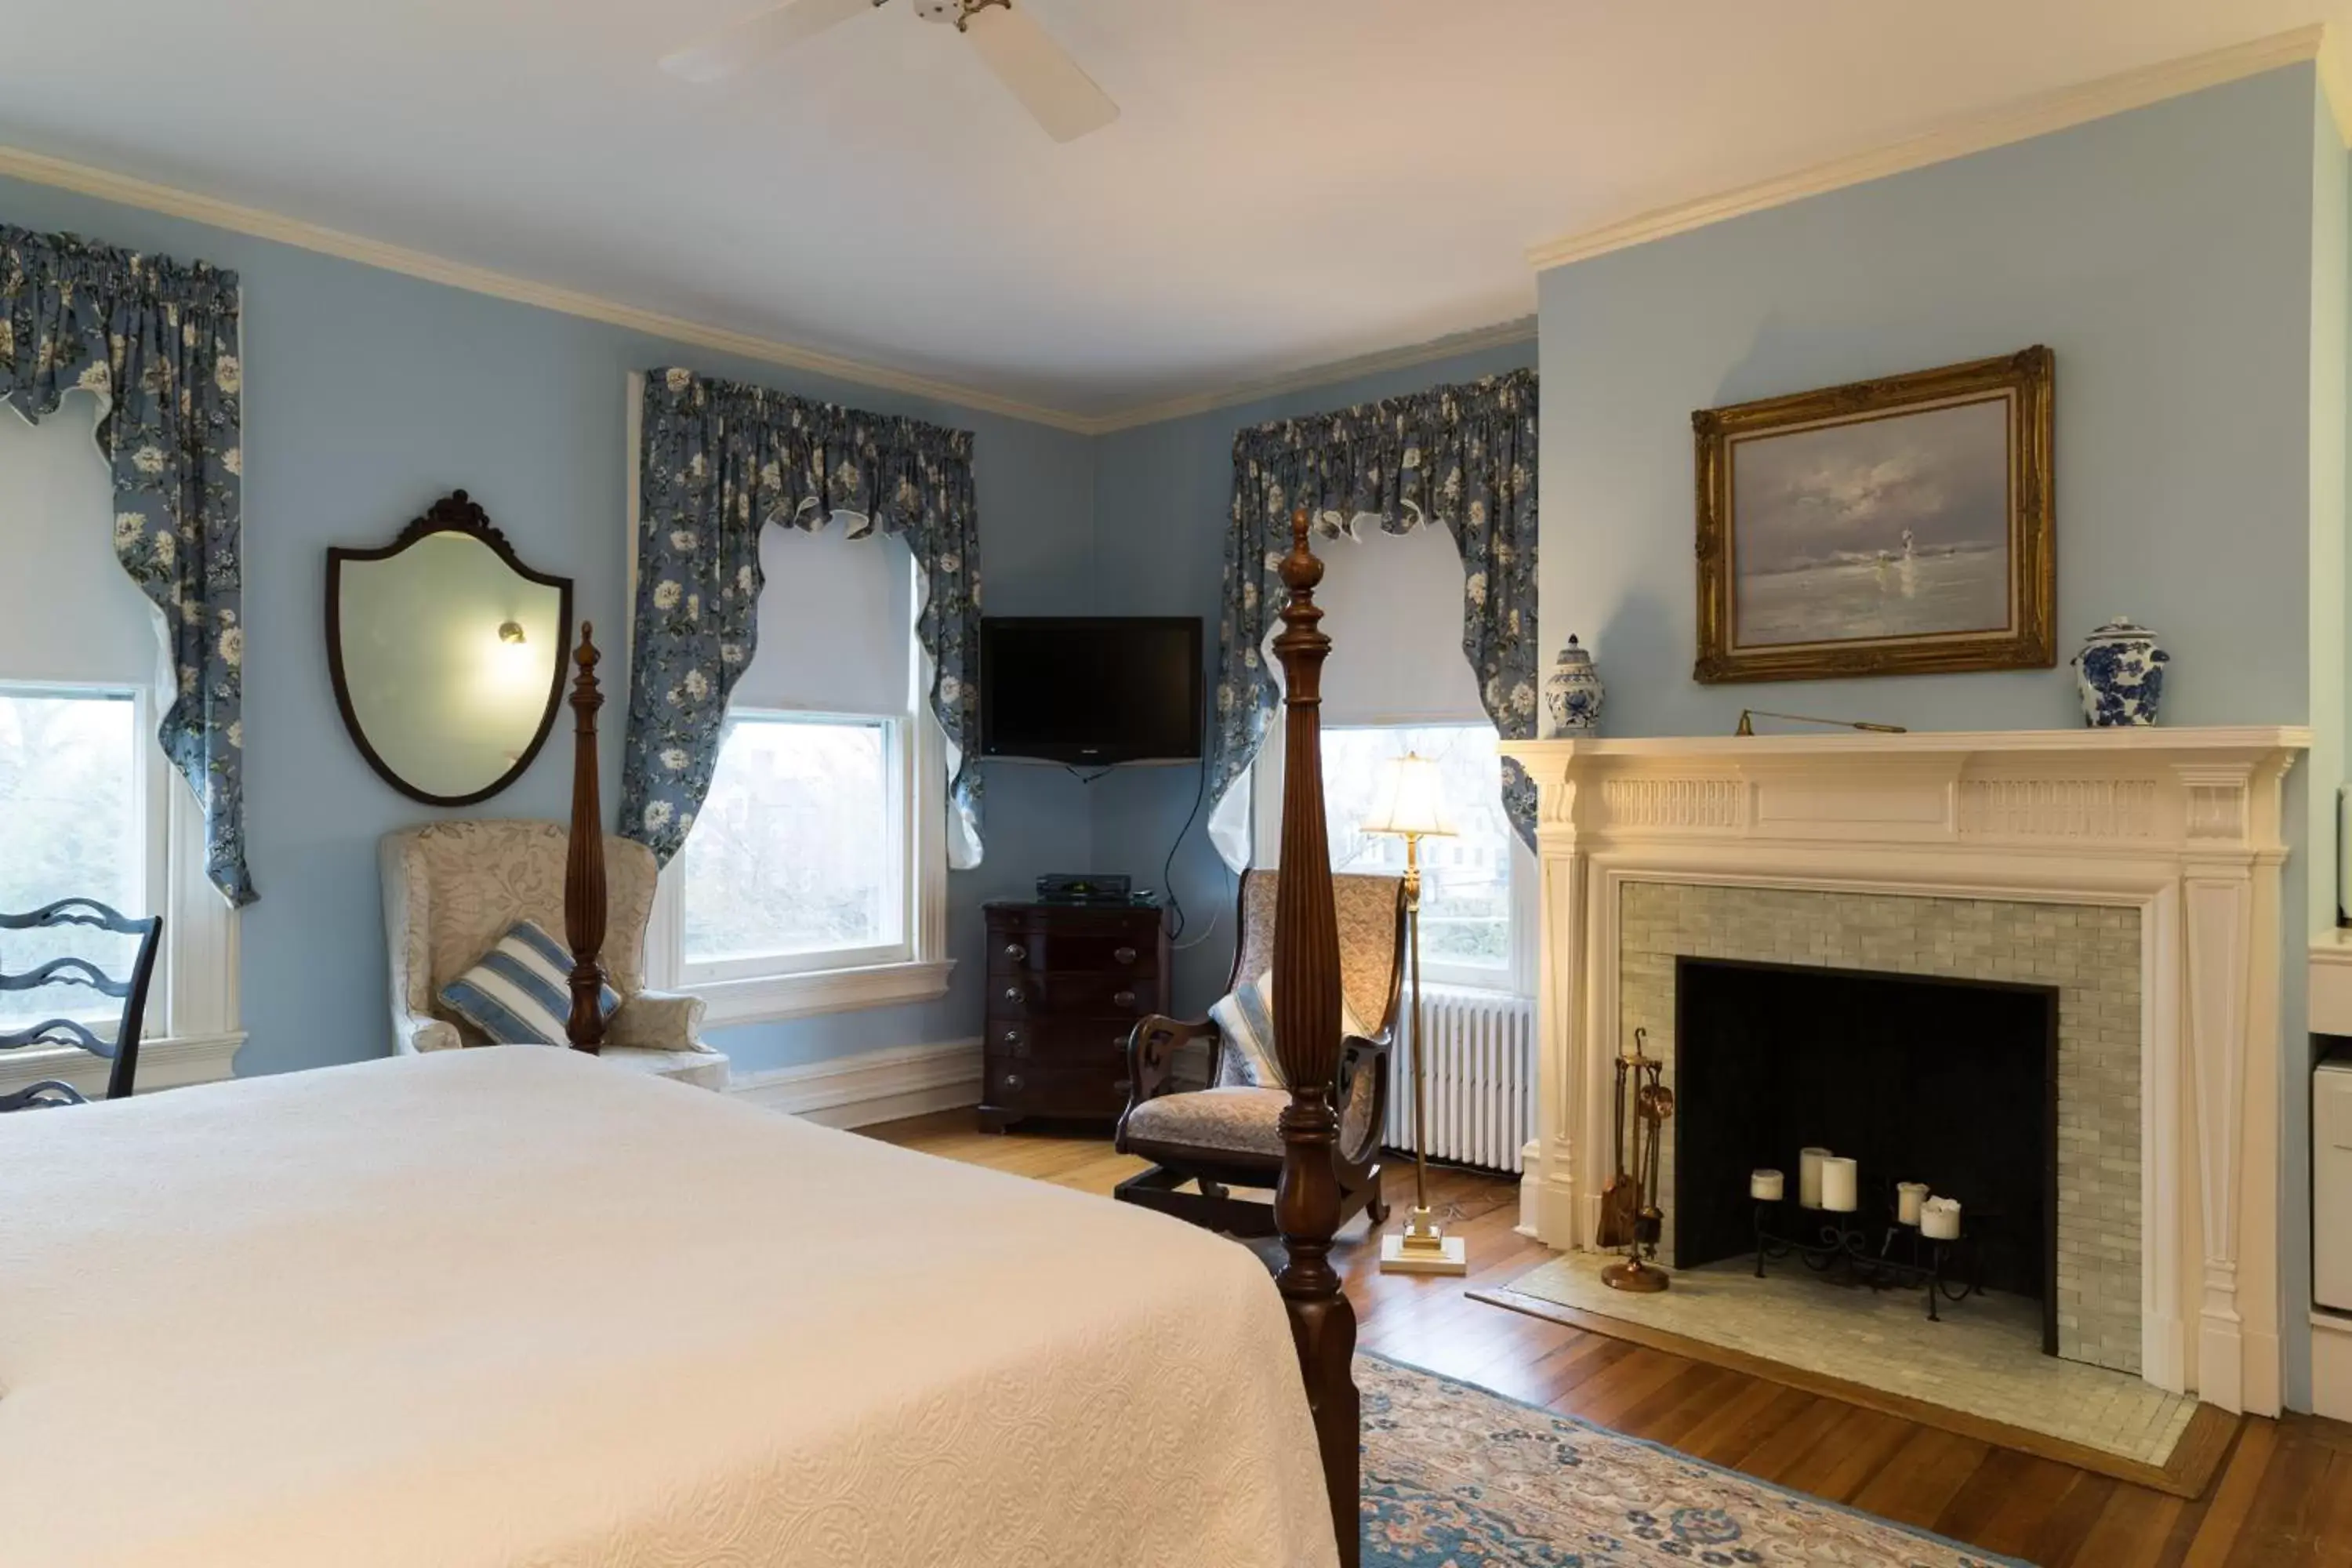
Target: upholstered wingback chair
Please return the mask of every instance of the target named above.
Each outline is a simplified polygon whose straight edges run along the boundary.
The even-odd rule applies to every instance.
[[[563,825],[530,820],[457,820],[394,832],[381,841],[380,857],[389,953],[394,1047],[403,1054],[493,1044],[438,1002],[438,992],[478,961],[518,920],[532,920],[561,942],[564,939],[563,898],[568,837]],[[644,949],[658,869],[651,851],[633,841],[609,836],[605,841],[608,921],[602,959],[622,1005],[610,1020],[602,1057],[608,1062],[719,1090],[728,1085],[729,1060],[698,1038],[705,1004],[698,998],[655,993],[645,988]]]
[[[1272,1207],[1232,1197],[1231,1187],[1273,1188],[1283,1160],[1277,1119],[1289,1100],[1266,1041],[1255,1049],[1230,1037],[1216,1016],[1248,1022],[1249,1008],[1234,1006],[1272,969],[1278,871],[1255,869],[1244,874],[1239,897],[1239,942],[1227,995],[1208,1019],[1189,1022],[1157,1016],[1139,1021],[1129,1038],[1130,1099],[1117,1128],[1116,1147],[1155,1163],[1116,1188],[1116,1197],[1239,1236],[1273,1235]],[[1337,1086],[1340,1129],[1334,1153],[1342,1193],[1341,1224],[1368,1209],[1376,1226],[1389,1212],[1381,1196],[1380,1142],[1387,1113],[1390,1052],[1396,1034],[1405,935],[1403,886],[1397,876],[1333,876],[1346,1026]],[[1181,1063],[1207,1044],[1206,1087],[1188,1089],[1180,1083]]]

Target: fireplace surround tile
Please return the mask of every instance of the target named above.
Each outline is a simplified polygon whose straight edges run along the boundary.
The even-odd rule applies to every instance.
[[[1638,1026],[1674,1085],[1675,959],[1689,956],[2055,985],[2059,990],[2057,1318],[2060,1356],[2124,1372],[2141,1371],[2140,1156],[2140,915],[2135,908],[1634,880],[1621,889],[1619,989],[1621,1045],[1629,1046]],[[1662,1168],[1662,1205],[1672,1208],[1674,1126],[1668,1122]]]

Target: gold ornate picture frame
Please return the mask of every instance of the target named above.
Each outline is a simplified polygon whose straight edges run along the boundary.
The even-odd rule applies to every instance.
[[[2038,345],[2010,355],[1695,413],[1698,647],[1694,678],[1706,683],[2045,668],[2055,665],[2052,351]]]

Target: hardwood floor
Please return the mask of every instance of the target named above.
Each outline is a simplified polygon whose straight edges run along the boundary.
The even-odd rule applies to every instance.
[[[1517,1184],[1494,1178],[1433,1171],[1432,1198],[1444,1224],[1467,1240],[1473,1269],[1465,1280],[1380,1275],[1362,1219],[1344,1232],[1338,1258],[1360,1319],[1362,1347],[1761,1478],[2049,1568],[2352,1568],[2352,1426],[2303,1416],[2248,1422],[2205,1496],[2190,1501],[1667,1352],[1466,1300],[1465,1289],[1500,1286],[1548,1255],[1517,1232]],[[1093,1138],[977,1132],[969,1112],[950,1112],[866,1129],[890,1142],[1107,1195],[1118,1180],[1144,1167]],[[1411,1197],[1410,1169],[1391,1165],[1387,1195],[1401,1210]]]

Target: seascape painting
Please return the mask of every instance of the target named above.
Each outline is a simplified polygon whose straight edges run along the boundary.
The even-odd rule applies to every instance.
[[[1733,647],[1741,647],[2001,631],[2010,624],[2008,399],[1999,398],[1738,441],[1733,445]]]
[[[1695,412],[1697,504],[1698,649],[1693,675],[1702,682],[1804,679],[2053,667],[2056,658],[2052,460],[2054,363],[2050,349],[2036,346],[2010,355]]]

